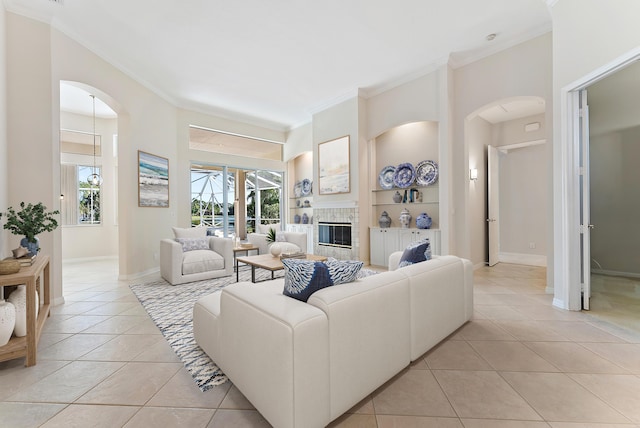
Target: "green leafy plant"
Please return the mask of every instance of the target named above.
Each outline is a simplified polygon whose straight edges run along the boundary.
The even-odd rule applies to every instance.
[[[9,207],[4,215],[8,220],[3,227],[5,229],[16,235],[25,236],[30,243],[36,243],[35,237],[42,232],[50,232],[57,228],[58,222],[53,216],[59,214],[58,210],[47,212],[47,208],[42,203],[38,203],[34,205],[30,203],[21,202],[19,211],[14,210],[13,207]],[[0,219],[3,215],[0,212]]]
[[[275,242],[276,240],[276,231],[274,228],[270,228],[266,236],[266,241],[269,243]]]

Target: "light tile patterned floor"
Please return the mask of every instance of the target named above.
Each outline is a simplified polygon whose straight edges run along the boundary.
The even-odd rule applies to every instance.
[[[640,426],[640,334],[608,323],[592,314],[562,311],[551,306],[551,296],[544,294],[545,270],[540,268],[503,264],[490,268],[475,270],[475,318],[332,424],[336,427],[421,428],[441,427],[490,428],[603,428]],[[124,282],[117,281],[113,262],[95,262],[64,265],[65,305],[54,308],[40,341],[38,365],[25,369],[23,359],[0,363],[0,427],[232,427],[266,427],[270,426],[235,387],[226,384],[202,394]]]

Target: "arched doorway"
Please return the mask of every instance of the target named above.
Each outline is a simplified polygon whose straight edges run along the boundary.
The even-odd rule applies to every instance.
[[[115,111],[107,104],[109,98],[94,88],[76,82],[60,81],[60,170],[63,277],[65,272],[65,266],[74,265],[74,270],[78,273],[78,265],[87,262],[103,261],[117,276],[118,268],[118,194],[117,190],[118,174],[117,149],[118,117]],[[87,180],[88,176],[96,171],[102,179],[102,183],[98,185],[90,184]]]

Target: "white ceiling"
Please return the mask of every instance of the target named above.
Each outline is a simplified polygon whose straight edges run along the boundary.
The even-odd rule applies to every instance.
[[[454,68],[544,33],[552,29],[546,0],[326,0],[322,1],[300,0],[189,1],[147,0],[4,0],[7,10],[49,23],[177,106],[247,121],[279,129],[287,129],[310,121],[312,113],[358,93],[367,97],[429,72],[449,60]],[[497,34],[493,41],[486,41],[486,35]]]

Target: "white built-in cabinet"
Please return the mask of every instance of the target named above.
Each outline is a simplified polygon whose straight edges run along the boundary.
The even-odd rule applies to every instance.
[[[426,238],[430,240],[432,255],[440,255],[440,230],[434,229],[400,228],[388,228],[370,227],[370,264],[373,265],[387,267],[389,255],[394,252],[404,250],[410,243],[422,240]]]

